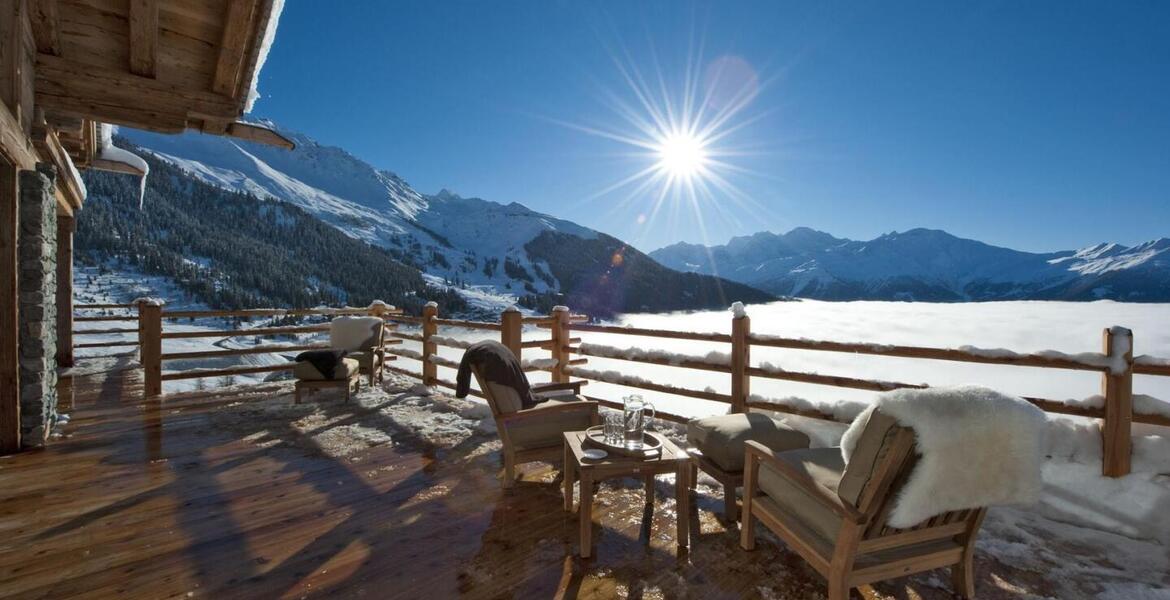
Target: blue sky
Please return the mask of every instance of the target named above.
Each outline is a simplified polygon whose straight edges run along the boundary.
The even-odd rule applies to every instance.
[[[927,227],[1030,251],[1066,249],[1100,241],[1131,243],[1170,235],[1170,4],[1157,2],[847,3],[717,2],[346,2],[346,9],[324,9],[317,1],[289,0],[261,82],[255,113],[396,172],[425,194],[447,188],[462,195],[520,204],[602,230],[649,250],[677,241],[724,243],[731,236],[807,225],[840,236],[866,239],[894,230]],[[736,64],[742,85],[758,82],[750,101],[723,129],[741,124],[718,143],[733,169],[721,173],[733,189],[704,195],[693,205],[684,194],[668,194],[659,211],[652,211],[658,189],[601,191],[654,163],[624,143],[582,131],[586,127],[637,137],[638,131],[615,110],[616,102],[638,103],[621,70],[640,73],[676,100],[683,94],[687,64],[693,65],[704,91],[718,64]]]

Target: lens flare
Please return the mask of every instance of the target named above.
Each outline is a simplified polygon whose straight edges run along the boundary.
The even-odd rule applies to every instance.
[[[659,141],[657,151],[659,159],[657,165],[660,170],[676,178],[690,178],[701,174],[707,161],[706,148],[703,140],[692,134],[681,132],[677,132],[668,135]]]
[[[758,144],[736,147],[732,141],[752,134],[750,127],[767,113],[747,114],[746,110],[764,86],[750,64],[739,56],[723,55],[709,61],[702,60],[700,52],[688,52],[681,77],[668,78],[657,62],[657,52],[652,48],[638,56],[652,59],[647,76],[624,47],[610,57],[627,90],[596,86],[602,102],[618,119],[591,125],[557,119],[550,119],[564,126],[625,146],[617,155],[625,163],[633,165],[629,174],[581,200],[585,204],[604,197],[618,199],[609,212],[628,212],[641,229],[631,237],[636,245],[640,237],[662,232],[661,227],[697,229],[704,243],[708,243],[708,227],[721,221],[735,230],[769,210],[738,188],[731,180],[743,176],[774,177],[749,170],[735,162],[764,153]],[[678,218],[688,214],[691,226],[685,226]]]

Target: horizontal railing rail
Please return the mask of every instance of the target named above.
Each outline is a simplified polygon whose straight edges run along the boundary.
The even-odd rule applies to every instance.
[[[498,322],[439,318],[437,305],[429,303],[419,317],[381,308],[254,309],[231,311],[166,311],[150,305],[77,305],[78,309],[136,308],[140,316],[106,315],[78,317],[87,320],[138,320],[138,327],[77,331],[83,333],[139,333],[148,393],[161,393],[161,382],[199,377],[251,374],[292,369],[292,364],[198,369],[161,373],[162,363],[257,354],[301,351],[329,346],[322,342],[294,342],[214,350],[161,351],[161,341],[234,336],[272,337],[324,332],[328,323],[187,331],[163,331],[163,322],[182,318],[323,317],[378,313],[388,325],[385,335],[386,356],[419,361],[419,371],[384,363],[387,371],[421,380],[424,384],[454,389],[454,382],[439,377],[437,368],[458,369],[459,362],[439,354],[439,348],[467,349],[473,342],[466,338],[440,334],[440,328],[480,331],[508,346],[518,358],[535,349],[544,353],[540,358],[521,358],[525,372],[549,372],[553,382],[567,382],[572,378],[730,405],[731,411],[768,410],[847,423],[850,415],[834,413],[806,400],[766,398],[750,393],[753,378],[880,392],[908,388],[927,388],[927,383],[892,381],[791,370],[766,362],[752,364],[751,347],[866,355],[899,359],[932,360],[1100,373],[1103,393],[1079,404],[1029,396],[1025,399],[1047,412],[1102,420],[1103,472],[1114,477],[1129,473],[1133,422],[1170,427],[1170,415],[1149,408],[1153,399],[1133,394],[1133,375],[1170,377],[1170,359],[1132,355],[1132,332],[1117,327],[1104,332],[1103,351],[1072,354],[1051,351],[1028,353],[970,347],[950,348],[818,340],[751,333],[749,317],[739,313],[732,318],[731,333],[683,331],[603,325],[559,306],[549,316],[524,316],[514,309],[503,312]],[[690,370],[731,377],[730,393],[693,388],[615,371],[587,368],[590,358]],[[691,355],[635,347],[622,347],[584,342],[574,333],[699,342],[720,345],[727,350]],[[524,326],[548,332],[547,338],[522,340]],[[658,416],[669,421],[686,422],[688,417],[660,410]],[[589,396],[607,408],[622,408],[617,401]],[[120,342],[77,344],[78,348],[112,346]],[[411,325],[411,331],[396,331],[397,324]]]

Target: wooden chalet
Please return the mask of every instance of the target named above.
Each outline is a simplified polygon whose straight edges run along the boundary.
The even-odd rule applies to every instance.
[[[239,121],[246,110],[282,5],[281,0],[1,0],[0,11],[0,197],[0,454],[41,443],[50,425],[33,427],[28,402],[22,415],[21,365],[39,361],[42,378],[49,380],[54,358],[66,365],[71,361],[72,230],[74,212],[83,209],[86,189],[77,171],[91,168],[144,175],[134,161],[111,149],[101,129],[111,124],[174,134],[190,130],[288,147],[292,143],[268,129]],[[21,238],[22,203],[32,202],[33,190],[22,190],[21,171],[35,171],[39,165],[52,166],[56,224],[28,221],[25,228],[44,226],[43,235]],[[57,266],[38,291],[21,284],[21,251],[31,261],[39,243],[56,256],[40,257]],[[54,332],[65,339],[29,340],[29,332]],[[57,321],[44,326],[31,320],[52,312]],[[33,356],[47,348],[57,348],[56,356]],[[55,302],[54,310],[42,310],[47,302]]]

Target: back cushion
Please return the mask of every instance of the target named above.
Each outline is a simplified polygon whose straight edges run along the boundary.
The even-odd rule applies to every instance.
[[[870,413],[868,421],[864,426],[843,473],[837,494],[844,500],[855,506],[859,503],[862,493],[872,476],[874,470],[887,455],[895,435],[902,429],[894,418],[885,415],[876,409]]]
[[[332,348],[353,351],[366,350],[381,345],[380,338],[383,331],[383,320],[378,317],[341,316],[333,319],[330,324],[330,344]]]
[[[493,398],[494,398],[498,408],[502,414],[509,414],[520,410],[522,404],[518,393],[511,387],[491,382],[486,382],[487,388]]]

